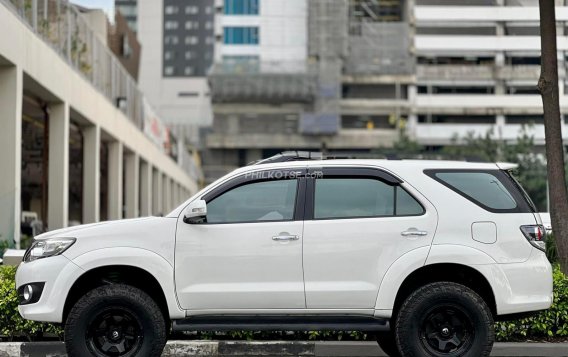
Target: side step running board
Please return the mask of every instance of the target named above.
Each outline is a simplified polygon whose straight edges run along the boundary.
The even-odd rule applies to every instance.
[[[206,316],[198,316],[190,317],[173,321],[173,331],[229,331],[236,330],[259,331],[311,331],[332,330],[355,331],[386,331],[390,330],[389,320],[363,316],[308,316],[272,315],[266,316],[252,315],[210,315]]]

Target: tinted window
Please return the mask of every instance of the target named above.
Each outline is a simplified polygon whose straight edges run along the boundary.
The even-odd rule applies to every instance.
[[[423,208],[416,200],[400,187],[391,185],[375,179],[359,178],[332,178],[316,180],[314,203],[314,219],[321,219],[387,216],[402,215],[418,215],[423,213]],[[397,197],[397,204],[395,208],[395,197]]]
[[[517,208],[517,204],[513,196],[499,179],[494,175],[488,172],[437,172],[434,176],[455,190],[469,198],[489,208],[497,210],[508,210]]]
[[[420,215],[424,213],[424,208],[406,191],[400,187],[396,187],[396,200],[397,198],[396,207],[396,215],[401,216],[416,215]]]
[[[207,223],[229,223],[263,221],[280,221],[293,219],[297,186],[297,180],[280,180],[276,181],[271,181],[257,182],[237,187],[225,193],[207,203]]]

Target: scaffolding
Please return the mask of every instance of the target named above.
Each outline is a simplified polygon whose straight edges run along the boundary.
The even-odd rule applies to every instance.
[[[340,126],[340,113],[341,83],[343,60],[348,55],[349,9],[349,0],[309,0],[308,39],[308,53],[316,64],[317,72],[317,90],[312,112],[305,112],[300,116],[299,130],[302,135],[333,135],[338,133]]]
[[[415,66],[415,60],[411,53],[410,26],[405,20],[404,0],[350,0],[349,17],[349,54],[345,62],[345,73],[353,75],[398,75],[413,74]]]
[[[349,40],[350,48],[350,52],[345,64],[345,70],[347,74],[358,75],[401,75],[414,73],[415,63],[415,59],[411,52],[410,27],[406,22],[362,22],[357,24],[359,34],[351,35]]]

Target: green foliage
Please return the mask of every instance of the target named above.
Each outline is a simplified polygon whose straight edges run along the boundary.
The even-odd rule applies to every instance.
[[[542,312],[537,315],[515,321],[498,322],[496,325],[496,336],[499,341],[511,341],[531,339],[532,340],[541,340],[553,338],[564,338],[568,337],[568,277],[562,273],[558,265],[554,266],[554,298],[552,307],[548,310]]]
[[[15,278],[16,268],[11,266],[0,266],[0,335],[4,339],[12,340],[15,339],[23,339],[31,341],[45,337],[45,334],[62,337],[63,333],[62,329],[58,326],[51,324],[37,322],[23,319],[19,314],[18,309],[18,298],[15,289]]]
[[[534,316],[514,321],[500,322],[496,323],[496,333],[498,341],[540,340],[568,338],[568,277],[561,272],[559,266],[555,264],[554,271],[554,301],[551,308]],[[15,339],[32,341],[52,337],[62,338],[63,334],[62,328],[57,325],[24,320],[19,314],[17,308],[17,296],[14,286],[16,268],[9,266],[0,266],[0,339],[11,340]],[[316,331],[304,332],[282,331],[232,331],[230,332],[201,332],[176,336],[185,338],[233,340],[324,340],[332,341],[353,340],[375,340],[375,335],[356,331]]]
[[[2,258],[5,252],[10,246],[9,242],[5,240],[0,240],[0,258]]]
[[[558,262],[558,258],[555,239],[552,233],[551,234],[547,234],[546,239],[546,254],[549,261],[554,264]]]

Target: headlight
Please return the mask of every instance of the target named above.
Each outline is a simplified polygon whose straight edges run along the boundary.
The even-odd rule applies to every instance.
[[[58,255],[62,253],[72,245],[76,240],[75,238],[50,238],[52,239],[41,240],[35,241],[32,245],[27,251],[24,256],[24,262],[30,262],[42,258]]]

